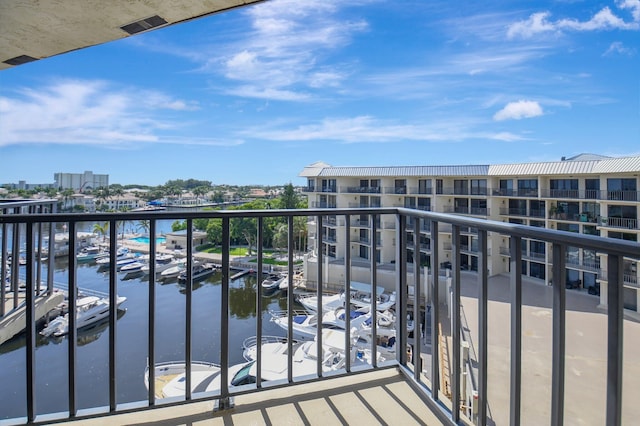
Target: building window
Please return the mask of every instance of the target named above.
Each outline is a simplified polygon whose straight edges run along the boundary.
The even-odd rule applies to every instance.
[[[430,194],[432,193],[432,189],[431,185],[432,183],[430,179],[420,179],[418,182],[418,193],[421,194]]]
[[[598,199],[600,198],[599,194],[600,190],[600,179],[585,179],[585,198],[592,199]]]
[[[538,196],[538,183],[537,179],[518,179],[518,196],[531,196],[533,197]]]
[[[499,194],[503,196],[509,196],[513,195],[513,180],[508,179],[510,180],[501,179],[499,185],[500,185],[500,189]]]
[[[471,195],[487,195],[487,183],[486,179],[472,179],[471,182]]]
[[[612,200],[637,201],[637,188],[636,179],[629,178],[625,179],[621,178],[611,178],[607,180],[607,190],[608,192],[607,199]]]
[[[578,179],[550,179],[550,196],[556,198],[578,198]]]
[[[369,249],[367,246],[361,245],[360,244],[359,255],[360,257],[364,259],[369,259]]]
[[[436,194],[443,194],[443,180],[441,179],[436,179]]]
[[[461,180],[458,179],[454,180],[454,194],[457,195],[468,195],[468,181],[466,180]]]

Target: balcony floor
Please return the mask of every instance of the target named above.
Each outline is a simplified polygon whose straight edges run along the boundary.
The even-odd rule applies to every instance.
[[[123,414],[86,419],[64,423],[74,425],[112,425],[116,424],[139,425],[285,425],[314,425],[373,424],[406,425],[414,424],[433,425],[443,424],[428,407],[402,373],[396,367],[348,376],[264,391],[235,397],[235,408],[226,411],[213,413],[213,401],[200,402]]]

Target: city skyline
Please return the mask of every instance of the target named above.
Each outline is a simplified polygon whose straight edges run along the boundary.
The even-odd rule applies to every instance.
[[[110,183],[160,185],[169,180],[190,178],[235,185],[304,185],[298,175],[304,167],[319,160],[337,166],[486,164],[555,161],[582,153],[619,156],[640,154],[640,97],[638,92],[640,1],[566,2],[519,2],[515,5],[492,2],[464,7],[443,2],[402,3],[363,0],[347,4],[329,1],[272,1],[200,19],[5,70],[0,75],[0,182],[48,182],[57,171],[78,173],[87,170],[110,175]]]

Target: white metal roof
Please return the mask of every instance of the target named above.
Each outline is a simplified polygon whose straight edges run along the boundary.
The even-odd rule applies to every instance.
[[[308,167],[304,169],[300,176],[305,177],[390,177],[434,176],[486,176],[488,171],[489,165],[461,165],[457,166],[397,166],[351,167],[319,167],[312,170]]]
[[[640,156],[615,158],[605,157],[599,157],[591,154],[587,157],[579,156],[573,158],[595,158],[590,160],[567,160],[550,162],[521,163],[485,165],[418,166],[362,167],[333,167],[321,162],[318,162],[306,167],[299,175],[303,177],[397,177],[443,176],[524,176],[557,175],[615,174],[620,173],[640,173]]]
[[[489,167],[489,176],[516,176],[531,175],[535,176],[540,175],[558,175],[567,174],[571,175],[584,174],[589,174],[593,173],[593,168],[599,162],[597,161],[565,161],[549,162],[527,163],[503,164],[493,165]]]

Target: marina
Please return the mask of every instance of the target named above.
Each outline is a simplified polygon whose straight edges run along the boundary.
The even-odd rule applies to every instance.
[[[147,362],[146,346],[148,307],[148,276],[142,274],[139,278],[124,280],[125,274],[117,272],[118,296],[126,298],[118,314],[116,344],[119,358],[127,360],[117,365],[118,404],[143,400],[147,397],[143,378]],[[109,335],[108,322],[104,319],[77,331],[77,389],[79,409],[108,405],[108,355]],[[221,273],[217,271],[193,285],[191,359],[217,364],[220,359],[220,330],[219,326],[221,287]],[[177,278],[156,282],[156,362],[167,362],[185,358],[184,328],[186,324],[185,293]],[[67,335],[47,337],[37,334],[36,339],[36,376],[38,392],[47,392],[39,396],[38,413],[53,413],[65,410],[68,403],[65,392],[49,392],[45,390],[67,388]],[[26,414],[25,393],[25,336],[19,335],[0,345],[1,382],[13,385],[0,387],[0,420],[21,417]],[[231,283],[229,302],[229,320],[234,332],[230,337],[229,358],[233,364],[246,362],[242,354],[242,344],[245,339],[255,334],[256,314],[256,274],[246,273]],[[109,272],[101,270],[95,262],[78,263],[77,277],[79,288],[106,293],[109,287]],[[286,300],[278,294],[263,299],[263,334],[285,336],[283,330],[269,321],[269,311],[286,309]],[[61,259],[55,262],[54,279],[56,283],[68,282],[68,263]],[[63,300],[61,291],[54,305]]]

